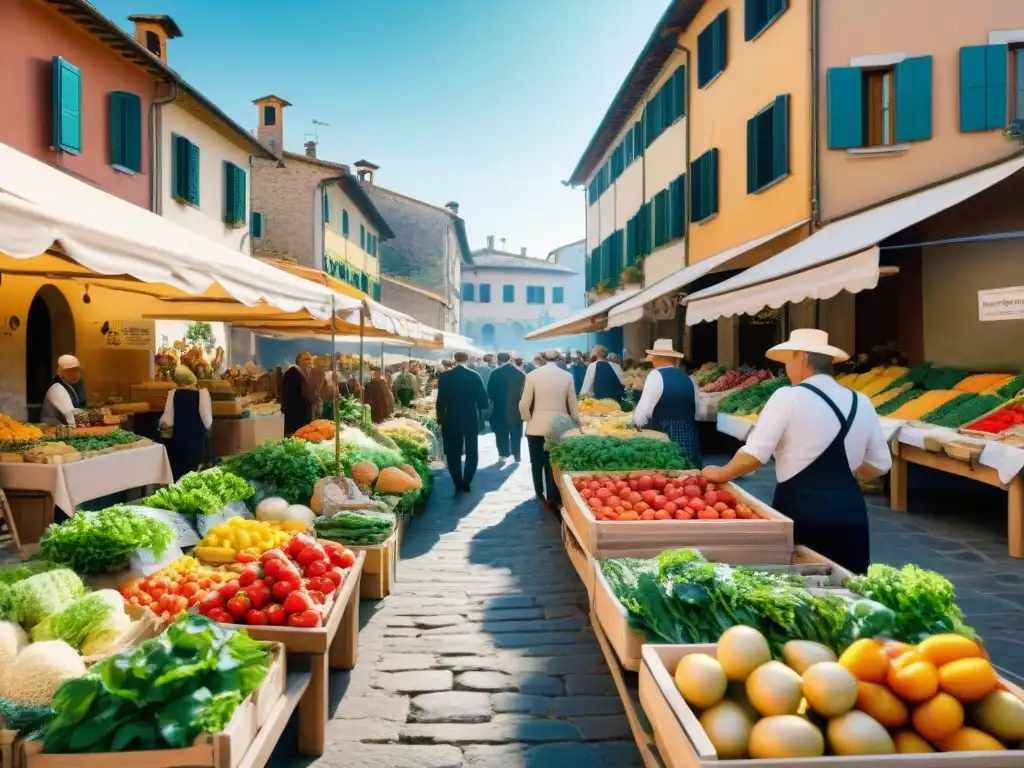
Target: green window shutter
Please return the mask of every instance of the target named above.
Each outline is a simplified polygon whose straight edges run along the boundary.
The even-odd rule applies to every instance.
[[[1007,89],[1008,45],[983,45],[962,47],[959,52],[959,70],[960,131],[965,132],[992,130],[1005,127],[1008,101]]]
[[[932,101],[933,79],[933,56],[920,56],[906,59],[895,66],[895,141],[902,142],[926,140],[932,138]]]
[[[685,65],[680,65],[676,70],[672,78],[672,90],[674,95],[673,100],[675,110],[674,113],[674,118],[686,117],[686,81],[687,73]]]
[[[326,187],[322,189],[322,214],[324,223],[330,223],[330,202],[328,193]]]
[[[863,82],[861,69],[857,67],[836,67],[827,69],[826,80],[827,122],[827,140],[829,149],[840,149],[862,147],[864,142],[863,105]]]
[[[187,150],[184,144],[186,140],[177,134],[172,134],[171,149],[171,195],[176,200],[184,200],[187,175],[183,170],[187,154]]]
[[[228,162],[224,162],[224,222],[232,226],[237,226],[244,223],[246,208],[246,174],[240,167]]]
[[[1007,74],[1009,66],[1008,45],[988,45],[986,53],[986,121],[989,129],[1002,129],[1007,126],[1008,103],[1008,89]],[[1022,84],[1018,81],[1017,88],[1021,88]]]
[[[698,72],[697,83],[699,88],[704,88],[713,79],[715,72],[713,71],[715,62],[713,27],[713,23],[702,30],[698,36],[697,43],[697,56]]]
[[[637,259],[636,234],[636,217],[634,216],[627,221],[626,228],[625,243],[626,259],[625,263],[627,267],[633,265]]]
[[[199,206],[200,202],[200,151],[198,145],[188,142],[187,189],[187,198],[188,202],[195,206]]]
[[[256,212],[252,212],[250,215],[250,235],[254,238],[259,238],[263,236],[264,220],[263,214]]]
[[[555,304],[560,304],[564,303],[564,288],[560,287],[553,287],[552,294],[552,302]]]
[[[758,122],[759,115],[756,115],[747,121],[747,161],[746,166],[747,178],[747,182],[746,186],[748,195],[754,192],[760,187],[757,171],[757,164]]]
[[[52,86],[51,143],[53,148],[73,154],[82,154],[82,81],[80,69],[58,56],[53,56],[52,61]]]
[[[674,240],[684,236],[684,225],[685,203],[684,195],[685,181],[685,174],[682,174],[670,183],[669,190],[669,214],[668,218],[669,222],[668,240]]]
[[[136,94],[117,91],[109,93],[110,164],[122,170],[141,172],[142,162],[141,108],[141,100]]]
[[[706,176],[704,183],[709,191],[708,199],[709,215],[714,215],[718,213],[719,209],[719,179],[718,164],[719,150],[716,148],[709,150],[709,159],[705,166]]]
[[[744,5],[744,37],[745,41],[751,41],[763,28],[763,22],[764,0],[745,0]]]
[[[727,65],[728,43],[728,11],[723,11],[716,19],[714,23],[715,31],[715,75],[724,71]]]
[[[536,295],[538,304],[545,304],[545,290],[544,286],[536,286],[535,291]]]
[[[668,189],[664,189],[656,194],[654,200],[654,218],[655,222],[654,231],[654,247],[656,248],[667,242],[669,229],[668,224]]]
[[[777,96],[771,111],[772,173],[772,180],[786,176],[789,172],[789,132],[788,128],[789,106],[789,94]]]
[[[480,284],[479,289],[479,301],[482,303],[490,303],[490,284]]]
[[[689,191],[691,202],[690,222],[698,222],[709,216],[706,212],[706,195],[705,191],[702,187],[704,175],[702,171],[706,156],[701,156],[694,161],[691,165],[689,176],[690,180],[690,187]]]
[[[514,303],[514,285],[503,285],[503,303]]]
[[[473,284],[469,283],[464,283],[462,287],[462,301],[472,302],[474,299],[474,288]]]
[[[348,237],[349,233],[349,218],[347,210],[346,211],[343,207],[342,212],[342,232],[343,236]]]
[[[360,224],[360,248],[365,251],[366,247],[366,234],[364,225]]]

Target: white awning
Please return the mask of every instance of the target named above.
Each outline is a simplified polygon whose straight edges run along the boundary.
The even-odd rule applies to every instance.
[[[611,310],[608,314],[607,327],[611,328],[642,320],[645,305],[661,297],[681,289],[700,278],[725,265],[730,261],[780,236],[806,224],[809,219],[804,219],[787,227],[714,255],[682,269],[648,286],[631,298]]]
[[[553,338],[587,332],[600,331],[606,329],[606,320],[604,316],[610,310],[640,293],[640,289],[630,289],[604,298],[592,304],[582,311],[570,317],[535,330],[525,335],[525,340],[537,340]]]
[[[162,283],[196,296],[207,291],[215,282],[242,305],[255,306],[262,301],[287,312],[305,310],[320,318],[330,317],[332,296],[339,311],[359,305],[357,300],[337,294],[321,285],[284,272],[194,232],[73,177],[0,142],[0,253],[18,259],[31,260],[58,243],[63,254],[91,271],[103,275],[128,275],[146,283]]]
[[[904,197],[829,224],[796,245],[720,284],[695,293],[687,299],[686,321],[688,325],[740,314],[754,314],[766,307],[777,308],[788,302],[829,298],[844,290],[854,293],[877,286],[879,263],[878,243],[902,230],[970,198],[1010,176],[1024,166],[1024,157],[1018,156],[1009,161]]]

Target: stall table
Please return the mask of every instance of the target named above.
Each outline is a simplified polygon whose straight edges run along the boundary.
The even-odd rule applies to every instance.
[[[215,417],[212,424],[213,457],[218,458],[231,456],[254,448],[269,440],[278,440],[284,438],[284,419],[281,413],[263,416],[252,416],[241,418]]]

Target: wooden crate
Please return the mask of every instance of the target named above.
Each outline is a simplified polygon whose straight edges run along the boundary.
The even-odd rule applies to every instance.
[[[1024,765],[1024,751],[1020,750],[836,757],[827,755],[820,758],[719,760],[716,752],[694,712],[680,695],[673,680],[676,667],[684,656],[696,653],[714,655],[717,645],[644,645],[643,662],[639,675],[639,691],[640,703],[654,731],[654,741],[665,768],[838,768],[876,768],[878,761],[893,768],[1019,768]],[[1003,679],[1008,691],[1024,700],[1024,691]]]
[[[591,595],[592,613],[594,619],[601,627],[618,660],[626,670],[639,671],[641,664],[641,648],[649,642],[644,634],[630,626],[628,612],[618,601],[595,560],[593,564],[593,590]],[[818,579],[811,578],[810,583],[813,587],[839,586],[853,574],[814,551],[802,546],[797,546],[792,556],[782,560],[756,564],[766,566],[766,570],[786,569],[814,577],[816,573],[827,572],[833,580],[830,584]]]
[[[43,753],[41,741],[20,742],[21,762],[20,768],[110,768],[117,765],[124,765],[133,768],[242,768],[245,755],[253,744],[262,725],[267,723],[284,693],[286,655],[283,648],[277,647],[268,675],[258,688],[238,706],[231,720],[222,733],[200,735],[190,748],[125,752],[116,753],[58,754]]]
[[[388,539],[379,545],[369,546],[355,546],[345,545],[347,549],[365,553],[365,560],[360,585],[360,597],[366,599],[381,599],[390,595],[397,575],[397,567],[401,528],[399,523]]]
[[[570,518],[585,551],[594,559],[621,557],[653,557],[668,549],[683,547],[699,549],[708,560],[737,564],[786,562],[793,550],[793,522],[734,484],[726,484],[725,489],[760,515],[762,520],[688,520],[598,521],[573,484],[573,478],[599,476],[628,478],[652,473],[648,470],[629,472],[563,472],[561,489],[564,507]],[[659,473],[669,477],[696,476],[697,471],[665,471]]]
[[[592,599],[594,587],[594,562],[581,545],[580,538],[564,507],[561,513],[562,521],[562,537],[568,558],[579,576],[587,591],[588,597]]]
[[[22,751],[17,731],[0,728],[0,768],[20,768],[21,762]]]

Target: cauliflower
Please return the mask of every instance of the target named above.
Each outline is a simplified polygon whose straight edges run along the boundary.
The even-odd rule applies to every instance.
[[[84,675],[86,671],[85,663],[74,648],[59,639],[31,644],[19,652],[12,663],[0,675],[0,696],[19,702],[48,705],[56,691],[65,680]]]
[[[4,621],[0,623],[0,677],[8,667],[15,657],[28,643],[28,637],[24,630],[16,623]]]

